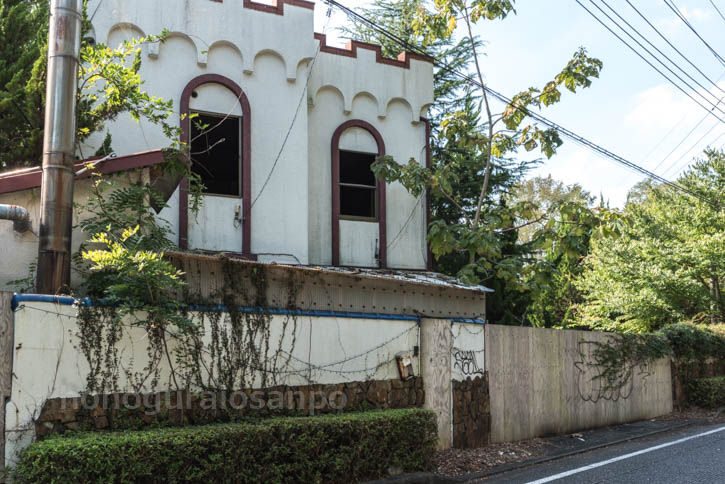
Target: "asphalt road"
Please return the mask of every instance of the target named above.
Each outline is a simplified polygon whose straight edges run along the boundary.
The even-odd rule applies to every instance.
[[[704,483],[725,484],[725,424],[697,426],[657,435],[514,471],[474,482],[485,483],[531,483],[542,484],[547,482],[566,483],[685,483],[689,484]]]

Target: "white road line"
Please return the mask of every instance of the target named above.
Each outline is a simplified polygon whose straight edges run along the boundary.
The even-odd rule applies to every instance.
[[[529,482],[528,484],[542,484],[557,480],[600,467],[619,461],[675,445],[691,440],[716,433],[725,431],[725,426],[716,429],[670,442],[645,449],[589,465],[544,478],[534,481]]]

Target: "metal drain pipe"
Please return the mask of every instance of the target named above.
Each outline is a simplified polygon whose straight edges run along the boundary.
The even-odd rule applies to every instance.
[[[13,221],[15,231],[22,233],[28,230],[30,225],[29,218],[29,213],[25,208],[15,205],[0,204],[0,219]]]
[[[75,141],[76,121],[75,116],[77,84],[81,35],[81,10],[82,0],[51,0],[48,51],[47,83],[44,134],[39,235],[39,250],[37,272],[37,292],[47,294],[55,294],[68,288],[70,280],[71,245]]]

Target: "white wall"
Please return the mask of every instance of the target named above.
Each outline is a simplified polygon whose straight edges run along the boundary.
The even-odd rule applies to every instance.
[[[17,290],[16,286],[8,283],[12,281],[26,278],[29,274],[29,266],[37,260],[38,250],[38,233],[40,217],[40,189],[36,188],[12,193],[0,194],[0,204],[14,204],[19,205],[27,209],[30,215],[30,230],[20,234],[14,231],[12,222],[0,219],[0,290]],[[148,170],[142,169],[107,176],[120,187],[133,182],[148,180]],[[91,195],[92,178],[85,178],[77,181],[74,186],[74,202],[77,207],[85,203]],[[77,252],[86,235],[77,226],[72,232],[72,252]],[[73,216],[73,223],[75,227],[88,214],[76,207]],[[81,282],[76,272],[72,271],[72,284],[76,285]]]
[[[355,119],[368,122],[382,135],[387,153],[400,163],[407,163],[412,158],[424,165],[426,143],[425,126],[420,117],[432,101],[432,64],[411,59],[410,69],[378,63],[374,51],[358,48],[356,58],[321,52],[318,56],[310,79],[309,138],[309,181],[310,203],[309,240],[310,262],[325,265],[331,264],[331,164],[332,136],[336,129],[347,121]],[[425,199],[416,200],[398,183],[386,186],[387,224],[387,255],[389,267],[398,268],[425,269],[427,256],[425,214]],[[358,127],[341,137],[341,147],[358,151],[377,153],[377,144]],[[341,228],[341,260],[360,260],[364,254],[345,254],[345,238],[352,239],[353,233],[346,236]],[[367,249],[371,238],[375,237],[372,230],[366,230],[368,240],[358,245]]]
[[[359,49],[355,58],[318,51],[319,43],[313,36],[313,11],[304,7],[285,5],[283,16],[242,7],[243,1],[171,0],[152,2],[145,0],[90,0],[89,11],[95,12],[93,23],[96,40],[114,47],[124,40],[168,30],[173,33],[165,42],[142,45],[142,87],[152,95],[173,101],[172,122],[177,122],[183,88],[193,79],[204,74],[218,74],[229,78],[242,87],[251,105],[251,174],[252,226],[251,249],[263,261],[310,264],[331,264],[331,137],[336,128],[349,119],[362,119],[372,124],[382,135],[389,155],[404,164],[412,157],[422,163],[425,159],[425,127],[419,117],[433,101],[432,64],[412,59],[409,68],[378,63],[373,50]],[[415,200],[398,184],[387,185],[387,256],[389,267],[425,269],[426,255],[425,200]],[[197,217],[189,216],[191,247],[239,251],[242,232],[233,215],[241,201],[206,196],[206,206]],[[171,145],[158,127],[123,114],[81,147],[78,157],[89,157],[104,139],[106,130],[112,133],[114,151],[120,156]],[[12,224],[0,220],[0,289],[6,287],[7,281],[24,277],[37,252],[37,238],[30,233],[19,235],[12,231]],[[352,264],[374,265],[369,256],[377,234],[363,223],[357,230],[343,234],[343,262]],[[203,86],[192,107],[239,114],[235,98],[221,87]],[[33,230],[37,232],[38,189],[0,195],[0,203],[22,204],[32,212]],[[179,236],[178,189],[159,216],[170,222],[173,234]],[[84,202],[83,182],[79,182],[76,202]],[[80,233],[74,232],[74,248],[80,244]],[[344,255],[345,247],[355,252]],[[363,234],[364,240],[351,240]],[[370,143],[360,139],[352,143]]]
[[[150,2],[143,0],[114,0],[101,3],[93,22],[98,41],[117,46],[122,40],[146,34],[159,34],[165,28],[173,33],[165,43],[142,46],[144,54],[140,75],[149,93],[174,102],[174,109],[178,112],[183,88],[195,77],[206,74],[218,74],[229,78],[240,86],[249,100],[251,109],[252,201],[257,200],[252,209],[252,251],[291,254],[302,263],[308,262],[307,213],[307,114],[304,108],[307,62],[314,54],[313,13],[310,9],[287,5],[283,16],[243,8],[243,2],[229,1],[221,3],[205,0]],[[241,250],[241,228],[236,227],[233,220],[234,203],[217,197],[205,197],[209,207],[196,218],[189,216],[190,247],[214,250]],[[119,155],[170,145],[159,129],[144,122],[136,123],[127,116],[107,125],[113,136],[113,148]],[[207,86],[199,90],[199,98],[193,99],[190,107],[214,112],[239,114],[235,96],[221,86]],[[162,214],[178,230],[178,197],[170,200],[171,207]],[[88,151],[103,139],[100,134],[89,141]],[[286,142],[284,141],[300,102],[302,103]],[[89,9],[93,11],[98,2],[90,2]]]
[[[271,322],[271,341],[273,352],[277,347],[276,342],[283,341],[282,348],[293,353],[288,367],[283,367],[278,384],[338,383],[376,379],[386,380],[399,378],[395,355],[400,352],[413,351],[413,347],[420,344],[418,325],[412,321],[298,317],[297,321],[276,315]],[[77,309],[72,306],[43,303],[23,302],[21,308],[15,312],[15,352],[13,360],[14,376],[11,398],[6,407],[6,426],[8,438],[6,449],[6,462],[15,462],[17,452],[29,444],[34,437],[33,417],[37,417],[46,399],[57,397],[74,397],[84,390],[88,371],[88,363],[78,348],[79,340],[76,318]],[[132,370],[140,371],[147,361],[145,331],[138,328],[126,328],[118,351],[126,364],[132,360]],[[159,386],[155,388],[144,388],[145,392],[172,388],[169,369],[164,359]],[[132,391],[131,385],[122,374],[119,384],[122,391]],[[420,373],[419,358],[413,358],[415,375]],[[171,338],[169,344],[172,354],[177,344]],[[281,331],[286,320],[287,326],[286,332]]]
[[[452,379],[462,381],[468,378],[475,378],[482,375],[486,371],[485,364],[484,344],[485,334],[485,324],[479,324],[454,322],[451,327],[452,337],[451,367],[452,375]]]

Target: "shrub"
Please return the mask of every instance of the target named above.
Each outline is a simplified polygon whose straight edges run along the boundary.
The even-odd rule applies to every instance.
[[[725,376],[706,378],[693,380],[690,385],[691,400],[695,405],[706,408],[715,408],[725,406]]]
[[[18,482],[49,482],[62,483],[95,482],[351,482],[385,476],[390,467],[412,472],[427,469],[434,453],[437,437],[436,417],[432,412],[420,408],[310,417],[275,418],[253,422],[135,431],[83,433],[49,439],[31,444],[24,452],[15,470]]]
[[[681,323],[668,326],[659,331],[668,339],[670,347],[674,356],[678,359],[685,360],[699,360],[709,358],[725,359],[725,335],[714,332],[708,328],[698,326],[686,323]]]

